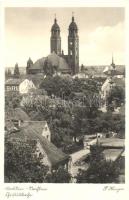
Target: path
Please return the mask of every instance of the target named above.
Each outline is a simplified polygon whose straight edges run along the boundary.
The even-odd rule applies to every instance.
[[[85,156],[90,153],[90,150],[88,149],[83,149],[79,151],[71,154],[70,155],[72,159],[71,167],[70,172],[71,173],[73,177],[77,175],[78,171],[79,168],[84,169],[85,169],[89,166],[87,164],[80,166],[82,165],[75,165],[76,162],[80,160],[83,156]]]

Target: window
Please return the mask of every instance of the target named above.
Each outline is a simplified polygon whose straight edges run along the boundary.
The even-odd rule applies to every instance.
[[[70,55],[72,55],[72,50],[70,50]]]
[[[7,91],[10,91],[10,86],[7,86]]]
[[[47,131],[47,127],[45,127],[45,131]]]

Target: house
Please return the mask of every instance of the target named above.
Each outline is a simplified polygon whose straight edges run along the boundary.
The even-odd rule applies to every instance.
[[[24,94],[28,93],[31,89],[36,89],[36,87],[32,81],[32,80],[25,79],[25,80],[20,83],[19,88],[19,92],[20,94]]]
[[[12,79],[8,79],[5,83],[5,91],[8,92],[17,92],[21,94],[24,94],[28,93],[30,89],[36,89],[36,86],[34,84],[32,80],[26,79],[14,78],[10,78]]]
[[[66,168],[67,169],[68,169],[69,155],[68,155],[64,153],[53,144],[52,145],[51,138],[51,134],[50,130],[46,121],[32,121],[30,120],[28,115],[20,108],[17,108],[13,109],[8,109],[5,113],[5,133],[8,133],[11,140],[15,142],[16,139],[21,140],[19,139],[24,139],[36,141],[37,148],[36,153],[39,154],[43,154],[43,161],[45,165],[49,166],[50,171],[51,170],[56,169],[61,165],[65,166]]]
[[[25,121],[26,119],[26,121],[30,120],[29,116],[20,108],[14,108],[16,109],[11,108],[9,110],[8,108],[5,112],[5,127],[7,130],[11,130],[13,126],[14,128],[15,126],[15,128],[19,126],[20,126],[21,122]]]
[[[84,72],[80,72],[80,73],[73,75],[73,79],[77,78],[80,79],[85,79],[89,78],[89,75],[88,74]]]
[[[36,153],[38,157],[41,154],[43,154],[43,164],[48,166],[50,171],[58,169],[59,166],[63,166],[68,170],[69,155],[65,154],[52,143],[51,142],[51,134],[50,130],[46,121],[23,121],[25,122],[21,123],[18,130],[15,130],[11,132],[10,136],[12,139],[12,141],[15,141],[17,139],[21,140],[24,139],[32,141],[36,141]]]
[[[102,148],[105,149],[111,149],[109,148],[114,149],[124,149],[125,143],[124,144],[125,140],[124,139],[114,138],[99,138],[98,140],[99,146],[100,144]]]
[[[122,149],[105,149],[103,152],[103,154],[105,158],[107,161],[112,160],[110,161],[115,161],[122,155],[124,150]]]
[[[17,78],[10,78],[12,79],[8,79],[5,83],[5,91],[7,92],[11,92],[9,91],[14,92],[19,92],[19,87],[20,83],[24,80]]]
[[[93,144],[90,145],[90,149],[92,152],[95,148],[96,149],[97,146],[101,147],[102,152],[106,160],[117,161],[122,155],[124,151],[125,145],[125,141],[124,139],[114,138],[98,138],[97,142]]]

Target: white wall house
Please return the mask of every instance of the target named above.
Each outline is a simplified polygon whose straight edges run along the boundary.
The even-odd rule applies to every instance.
[[[12,79],[8,79],[5,83],[5,91],[8,92],[19,92],[20,94],[24,94],[28,93],[30,89],[36,89],[36,87],[33,82],[32,80],[27,79],[11,78]]]
[[[27,94],[28,93],[30,89],[36,89],[36,87],[32,81],[32,80],[25,79],[25,80],[20,83],[19,88],[19,93],[23,94]]]

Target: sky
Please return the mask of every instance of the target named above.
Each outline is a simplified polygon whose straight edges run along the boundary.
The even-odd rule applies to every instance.
[[[71,21],[72,16],[72,12],[74,12],[75,21],[78,27],[79,41],[79,64],[90,65],[109,65],[111,62],[112,53],[114,57],[115,64],[125,64],[124,58],[125,54],[125,43],[124,12],[124,8],[118,7],[109,7],[101,8],[97,7],[67,8],[48,8],[42,7],[38,8],[24,7],[9,7],[5,9],[5,34],[6,56],[6,67],[13,67],[16,62],[21,66],[26,66],[26,62],[30,56],[34,63],[38,59],[46,56],[50,54],[50,43],[51,27],[54,22],[54,17],[56,13],[57,22],[60,27],[61,31],[61,47],[66,55],[68,52],[67,46],[68,31],[68,27]]]

